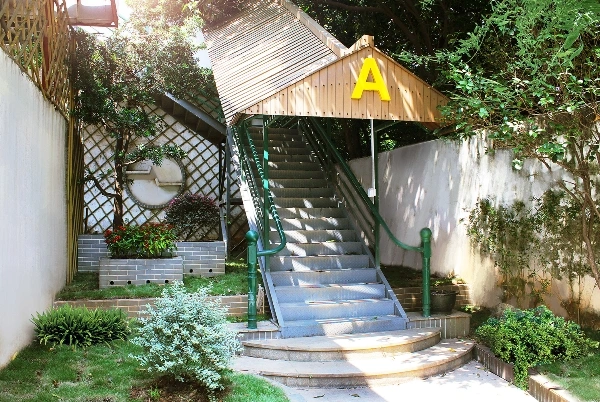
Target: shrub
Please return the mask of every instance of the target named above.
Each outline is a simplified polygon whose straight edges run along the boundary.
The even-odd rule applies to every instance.
[[[57,309],[53,309],[33,317],[32,321],[35,326],[35,332],[40,344],[63,344],[86,347],[94,344],[105,343],[119,339],[127,339],[130,331],[128,321],[124,313],[120,309],[98,310],[92,310],[82,307],[76,308],[66,305]]]
[[[161,223],[146,223],[140,226],[131,225],[118,227],[114,230],[106,230],[104,236],[107,247],[111,254],[112,258],[160,258],[165,253],[172,253],[176,248],[175,242],[176,238],[172,225]]]
[[[166,213],[165,218],[166,222],[173,225],[178,238],[182,240],[187,241],[194,237],[198,239],[202,239],[219,223],[219,209],[214,199],[210,197],[194,194],[187,193],[173,199],[165,210]]]
[[[527,310],[509,309],[505,310],[503,316],[499,318],[490,318],[476,330],[476,334],[483,343],[490,347],[493,353],[504,361],[514,364],[515,384],[522,388],[527,388],[528,368],[555,361],[564,361],[584,356],[588,354],[591,348],[598,348],[598,342],[587,339],[577,324],[556,316],[546,306],[541,306],[534,309]]]
[[[144,349],[144,354],[133,356],[143,366],[147,367],[149,371],[163,374],[181,381],[196,381],[207,389],[210,400],[216,400],[216,392],[223,389],[224,376],[229,370],[229,365],[234,354],[241,348],[236,338],[236,333],[227,329],[226,308],[221,306],[218,300],[209,300],[207,288],[201,288],[195,293],[187,293],[182,283],[178,282],[164,289],[162,297],[157,300],[154,307],[148,306],[148,318],[141,318],[141,327],[138,335],[131,341]]]

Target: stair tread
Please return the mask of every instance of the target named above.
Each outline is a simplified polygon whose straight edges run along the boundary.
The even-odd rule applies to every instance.
[[[364,333],[327,336],[318,336],[298,338],[277,339],[273,339],[257,341],[244,341],[242,345],[258,348],[294,351],[319,352],[326,351],[349,351],[386,348],[418,342],[424,339],[439,336],[441,332],[441,328],[432,328],[428,329],[412,329]]]
[[[329,269],[325,269],[306,271],[289,271],[291,270],[283,271],[273,271],[272,270],[271,275],[279,275],[288,274],[296,272],[304,273],[308,272],[317,273],[332,273],[345,272],[361,270],[368,270],[372,271],[376,269],[373,267],[363,267],[361,268],[343,268]]]
[[[365,299],[357,299],[335,300],[320,300],[300,302],[288,302],[280,303],[280,306],[285,307],[291,307],[314,306],[337,305],[346,305],[368,303],[375,303],[388,302],[393,300],[389,298],[367,298]]]
[[[391,375],[399,373],[404,373],[441,365],[460,358],[471,353],[474,342],[452,339],[447,339],[432,347],[421,351],[410,353],[387,353],[381,357],[369,359],[357,358],[350,358],[346,361],[331,361],[309,362],[274,360],[241,356],[235,359],[233,368],[238,371],[249,371],[261,374],[283,377],[362,377],[386,375]]]

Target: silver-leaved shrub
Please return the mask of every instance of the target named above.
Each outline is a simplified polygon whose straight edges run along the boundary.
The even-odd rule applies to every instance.
[[[181,282],[177,282],[165,288],[161,298],[157,299],[155,307],[147,306],[148,318],[141,318],[141,327],[138,334],[131,342],[144,348],[144,353],[132,356],[150,372],[171,376],[180,381],[194,381],[204,386],[209,393],[210,400],[216,400],[216,393],[224,388],[224,375],[231,370],[229,366],[234,355],[241,347],[235,332],[228,329],[226,318],[227,308],[220,305],[220,301],[208,298],[208,289],[202,287],[194,293],[188,293]]]

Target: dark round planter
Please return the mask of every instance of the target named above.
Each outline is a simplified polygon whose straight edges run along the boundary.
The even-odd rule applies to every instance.
[[[432,290],[431,293],[431,313],[441,313],[450,314],[455,305],[457,293],[456,291],[438,290]]]

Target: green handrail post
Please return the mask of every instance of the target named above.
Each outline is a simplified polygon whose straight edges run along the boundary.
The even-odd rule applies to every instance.
[[[423,297],[423,311],[422,315],[425,317],[430,317],[430,308],[431,304],[430,299],[430,269],[431,247],[431,241],[432,231],[428,228],[424,228],[420,231],[420,235],[422,243],[422,255]]]
[[[245,237],[248,245],[247,261],[248,269],[248,329],[257,329],[257,305],[256,301],[257,297],[257,277],[256,273],[257,269],[257,249],[258,233],[252,230],[251,230],[246,233]]]
[[[268,138],[268,123],[266,120],[266,116],[263,116],[263,178],[262,176],[263,193],[263,244],[266,249],[269,242],[270,229],[269,214],[270,207],[269,198],[270,193],[268,177],[269,173],[269,156],[268,147],[269,143]],[[264,262],[265,264],[266,270],[268,270],[269,262],[266,258]]]

